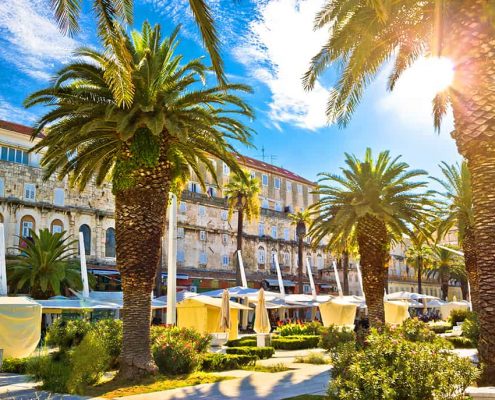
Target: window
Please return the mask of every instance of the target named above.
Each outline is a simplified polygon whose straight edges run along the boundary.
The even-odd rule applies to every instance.
[[[51,225],[51,229],[50,229],[52,233],[62,233],[63,231],[63,222],[58,219],[56,219],[52,221]]]
[[[4,161],[8,161],[28,165],[29,163],[29,157],[26,151],[5,146],[0,146],[0,159]]]
[[[289,238],[290,232],[289,228],[284,228],[284,239],[285,241],[289,241]]]
[[[184,238],[185,232],[184,233],[184,228],[182,227],[178,227],[177,230],[177,238]]]
[[[289,266],[290,266],[290,254],[289,252],[285,252],[283,256],[283,259],[284,265]]]
[[[303,293],[311,293],[311,289],[310,285],[305,284],[304,286],[303,284]]]
[[[321,254],[318,254],[317,257],[317,269],[319,269],[319,270],[324,268],[324,260]]]
[[[222,243],[225,245],[227,245],[229,240],[229,235],[227,234],[223,234],[222,237]]]
[[[263,247],[259,247],[258,250],[258,264],[265,264],[265,249]]]
[[[202,217],[205,216],[206,216],[206,210],[205,206],[201,205],[199,205],[198,210],[198,215]]]
[[[229,256],[227,255],[223,255],[222,258],[222,265],[224,266],[228,266],[229,264]]]
[[[115,252],[116,247],[115,230],[115,229],[111,227],[106,230],[105,247],[105,257],[115,258],[116,254],[116,250]]]
[[[280,178],[275,178],[274,181],[274,186],[276,190],[279,190],[281,185],[281,181]]]
[[[280,212],[282,211],[282,207],[280,202],[276,202],[275,205],[275,211],[279,211]]]
[[[55,188],[54,191],[54,198],[53,203],[54,205],[63,206],[64,204],[64,194],[65,196],[64,189],[62,188]]]
[[[189,187],[190,188],[189,190],[194,193],[199,193],[201,192],[199,184],[194,182],[190,182]]]
[[[262,201],[261,208],[268,209],[269,209],[269,201],[267,199],[263,199]]]
[[[228,176],[230,173],[230,169],[228,165],[224,162],[223,165],[223,174]]]
[[[226,210],[222,210],[221,213],[221,218],[223,221],[227,221],[228,219],[228,211]]]
[[[262,174],[262,185],[264,186],[268,186],[268,175],[266,174]]]
[[[287,192],[291,192],[292,190],[292,183],[289,181],[287,181],[286,184],[286,188]]]
[[[298,194],[302,194],[303,193],[303,189],[301,184],[297,184],[297,192]]]
[[[199,230],[199,239],[202,241],[206,241],[207,235],[206,236],[206,231],[201,230],[200,232]]]
[[[0,197],[5,197],[5,190],[4,179],[2,178],[0,178]]]
[[[277,228],[276,226],[272,226],[271,230],[271,234],[272,238],[275,238],[276,240],[277,236]]]
[[[26,183],[24,186],[24,198],[25,200],[34,201],[36,196],[36,187],[34,184],[30,183]]]
[[[177,252],[176,257],[177,257],[176,261],[179,262],[183,263],[185,260],[185,254],[184,250],[177,250]]]
[[[90,256],[91,252],[91,230],[89,226],[85,224],[84,224],[80,226],[79,232],[83,232],[83,239],[85,254]]]
[[[207,193],[209,197],[215,197],[216,195],[216,193],[215,188],[211,187],[210,187],[207,189]]]
[[[29,215],[27,215],[21,218],[21,237],[24,238],[30,238],[31,236],[31,231],[35,231],[35,221],[33,217]]]
[[[185,214],[187,210],[187,206],[185,202],[180,202],[179,208],[179,212]]]
[[[255,179],[256,177],[256,172],[254,171],[250,171],[250,175],[252,179]]]
[[[272,249],[271,253],[270,264],[272,269],[276,268],[275,267],[275,259],[277,256],[277,251],[274,249]]]
[[[264,223],[259,223],[258,229],[258,233],[260,237],[264,236],[265,232],[264,234]]]
[[[207,264],[208,258],[206,252],[200,252],[199,259],[199,263],[204,265]]]

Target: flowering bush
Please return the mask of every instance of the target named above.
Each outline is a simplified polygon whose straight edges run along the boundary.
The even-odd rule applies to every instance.
[[[323,348],[330,352],[337,350],[337,348],[348,343],[355,344],[356,339],[356,335],[352,330],[345,328],[341,328],[334,325],[324,328],[322,331],[319,343],[319,347]]]
[[[279,326],[275,331],[281,336],[286,336],[307,335],[319,335],[321,332],[323,327],[322,327],[321,323],[314,321],[315,322],[301,323],[291,323]]]
[[[193,371],[200,365],[202,354],[206,352],[210,339],[210,335],[203,335],[199,333],[194,329],[162,326],[152,328],[152,350],[155,361],[161,373],[175,375],[189,373]]]

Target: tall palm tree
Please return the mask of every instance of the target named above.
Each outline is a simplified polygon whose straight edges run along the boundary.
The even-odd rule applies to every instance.
[[[229,182],[224,189],[224,193],[227,198],[229,214],[229,221],[236,210],[238,214],[237,227],[237,252],[242,251],[242,241],[244,218],[248,221],[255,220],[260,216],[260,207],[259,194],[261,190],[259,181],[246,170],[242,170],[236,174],[231,174]],[[236,283],[239,287],[242,284],[239,261],[236,262]]]
[[[346,168],[342,168],[342,176],[329,173],[321,173],[316,193],[321,197],[314,207],[316,216],[309,232],[329,235],[329,246],[341,241],[341,237],[348,237],[355,231],[362,269],[364,290],[371,324],[376,325],[384,322],[383,294],[386,281],[386,272],[390,243],[393,237],[400,237],[403,233],[410,234],[413,227],[420,229],[420,220],[426,214],[425,207],[430,204],[427,193],[420,193],[427,183],[413,180],[426,174],[420,170],[410,170],[407,163],[399,161],[399,157],[392,159],[387,151],[381,152],[375,160],[371,151],[367,149],[363,161],[352,155],[346,154]]]
[[[458,242],[462,247],[464,254],[464,261],[471,289],[471,300],[473,308],[477,313],[479,310],[479,279],[476,250],[476,245],[474,225],[473,198],[471,176],[467,163],[464,161],[460,164],[449,165],[444,162],[439,165],[443,174],[443,179],[436,178],[432,178],[443,186],[445,192],[440,193],[445,199],[447,203],[442,210],[442,220],[439,226],[439,236],[444,237],[452,228],[457,228],[458,236]]]
[[[132,78],[132,70],[127,68],[132,56],[125,45],[120,39],[119,26],[133,23],[133,0],[93,0],[93,11],[96,17],[97,29],[107,52],[113,55],[112,72],[108,72],[110,87],[118,105],[131,105],[137,89]],[[189,0],[189,5],[203,39],[204,44],[210,56],[214,70],[220,83],[227,83],[223,63],[220,53],[219,39],[210,8],[206,0]],[[52,10],[62,32],[71,36],[80,30],[79,22],[83,0],[51,0]]]
[[[36,151],[44,150],[42,162],[47,177],[57,173],[60,179],[70,175],[71,182],[82,188],[94,177],[97,185],[110,178],[115,196],[116,248],[118,267],[121,273],[124,296],[124,329],[120,374],[126,378],[157,370],[151,357],[149,336],[151,311],[150,296],[160,257],[160,245],[166,214],[169,191],[175,188],[176,181],[191,169],[203,183],[200,171],[203,166],[216,178],[215,170],[209,157],[213,156],[224,161],[234,172],[239,170],[233,146],[234,142],[249,143],[250,131],[236,118],[241,116],[252,117],[251,109],[234,92],[248,92],[249,88],[242,85],[227,85],[205,88],[201,84],[208,69],[198,58],[183,64],[181,55],[175,54],[177,30],[168,38],[162,39],[159,25],[153,27],[144,22],[142,32],[134,31],[131,39],[121,29],[120,34],[132,57],[132,61],[126,68],[131,70],[136,93],[130,107],[120,106],[111,89],[106,72],[113,59],[106,54],[87,49],[80,49],[76,54],[85,58],[70,64],[56,75],[53,85],[31,95],[26,101],[27,106],[43,104],[53,107],[35,125],[33,136],[44,130],[45,137],[34,147]]]
[[[412,234],[409,238],[411,242],[411,247],[410,245],[406,252],[406,257],[407,263],[415,266],[417,276],[418,288],[418,293],[422,294],[422,279],[424,272],[425,263],[429,261],[431,250],[429,244],[432,239],[433,224],[428,218],[421,222],[421,229],[413,229]]]
[[[447,249],[437,246],[433,246],[431,253],[431,264],[427,269],[427,275],[431,277],[435,276],[439,279],[441,287],[441,291],[442,301],[448,298],[449,281],[452,279],[461,280],[461,276],[465,276],[465,270],[460,257]]]
[[[330,95],[327,111],[329,118],[337,120],[341,126],[346,126],[356,108],[368,84],[373,80],[383,63],[393,60],[393,68],[388,81],[388,88],[392,90],[401,75],[421,56],[447,56],[455,64],[453,85],[436,96],[433,103],[434,123],[438,129],[449,104],[453,109],[455,129],[452,133],[460,152],[467,161],[472,176],[473,204],[478,265],[480,276],[480,333],[479,350],[481,362],[486,365],[480,383],[495,385],[495,298],[492,294],[495,289],[495,221],[495,202],[488,188],[495,182],[495,146],[494,142],[495,120],[495,84],[495,59],[493,55],[495,48],[495,3],[491,0],[427,0],[423,1],[407,0],[327,0],[315,19],[315,28],[328,30],[330,37],[320,51],[312,60],[310,68],[304,79],[305,88],[311,89],[320,75],[330,66],[338,64],[338,81]]]
[[[68,237],[65,232],[57,233],[52,233],[47,229],[42,229],[38,233],[31,231],[29,240],[22,240],[16,248],[19,254],[8,264],[8,278],[14,288],[15,292],[28,288],[30,294],[33,298],[46,299],[52,296],[62,294],[65,288],[80,289],[82,284],[79,264],[74,259],[73,249],[75,242]]]
[[[289,214],[289,218],[291,219],[291,223],[296,227],[296,235],[298,242],[298,289],[299,293],[303,293],[303,270],[304,256],[303,252],[304,248],[304,239],[307,235],[307,227],[311,222],[311,216],[309,210],[301,210],[294,213]]]

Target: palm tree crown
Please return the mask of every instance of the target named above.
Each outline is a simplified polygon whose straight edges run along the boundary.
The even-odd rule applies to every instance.
[[[462,282],[467,280],[466,275],[466,271],[461,257],[443,247],[434,246],[430,254],[431,256],[431,262],[427,267],[427,275],[430,277],[437,277],[441,283],[442,299],[445,300],[448,296],[449,281],[452,279]]]
[[[254,220],[258,218],[260,214],[260,207],[259,194],[261,190],[259,180],[256,178],[251,176],[249,172],[243,169],[240,173],[235,173],[231,174],[228,184],[224,188],[224,193],[227,198],[230,219],[235,211],[243,212],[244,215],[248,221]]]

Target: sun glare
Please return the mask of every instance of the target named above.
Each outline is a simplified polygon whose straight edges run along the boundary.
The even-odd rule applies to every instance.
[[[408,89],[414,92],[420,91],[423,93],[430,95],[434,95],[444,90],[451,85],[454,77],[454,64],[449,58],[443,57],[429,57],[419,59],[411,68],[407,73]]]

